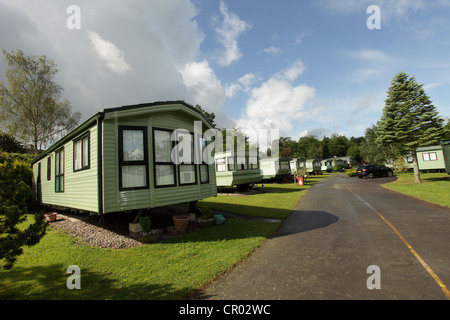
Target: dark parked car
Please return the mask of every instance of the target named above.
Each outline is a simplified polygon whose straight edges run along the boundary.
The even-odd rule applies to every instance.
[[[358,167],[356,171],[356,175],[360,178],[362,178],[366,176],[370,178],[372,178],[375,176],[389,176],[389,177],[393,175],[393,170],[390,168],[383,165],[371,164],[367,164],[369,165],[362,165]]]

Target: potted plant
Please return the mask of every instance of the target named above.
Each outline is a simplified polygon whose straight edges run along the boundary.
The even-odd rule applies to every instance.
[[[177,231],[185,232],[187,228],[187,226],[190,220],[190,216],[188,215],[176,215],[172,217],[174,222],[175,228]]]
[[[215,220],[213,217],[211,210],[207,207],[205,206],[201,206],[200,209],[201,214],[201,218],[198,219],[197,222],[200,227],[205,227],[210,226],[214,224]]]
[[[154,242],[158,240],[162,233],[162,229],[151,229],[151,222],[150,217],[146,216],[143,216],[139,218],[139,223],[142,227],[142,231],[138,233],[138,238],[141,242],[145,243],[149,243]]]

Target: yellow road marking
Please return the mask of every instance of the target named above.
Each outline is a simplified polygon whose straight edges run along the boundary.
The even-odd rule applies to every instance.
[[[394,226],[380,213],[372,206],[349,188],[346,188],[369,207],[389,226],[397,235],[416,258],[441,288],[447,299],[450,300],[450,292],[442,281],[432,269],[420,256]]]

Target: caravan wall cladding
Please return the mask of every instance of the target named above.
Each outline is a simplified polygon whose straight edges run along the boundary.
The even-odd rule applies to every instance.
[[[194,150],[194,121],[202,121],[204,130],[213,128],[198,111],[180,101],[171,103],[130,106],[105,110],[90,119],[41,155],[33,163],[35,194],[41,204],[87,211],[100,214],[104,213],[135,210],[190,202],[217,195],[217,191],[214,164],[209,165],[205,162],[197,164],[176,164],[171,161],[170,152],[176,143],[171,140],[172,131],[179,129],[186,129],[191,138],[191,155],[200,150]],[[199,145],[204,147],[205,143],[200,141]]]

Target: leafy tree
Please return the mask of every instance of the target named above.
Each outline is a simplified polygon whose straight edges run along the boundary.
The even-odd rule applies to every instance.
[[[330,158],[331,157],[329,149],[329,146],[330,138],[324,136],[320,143],[320,154],[322,159]]]
[[[0,151],[8,152],[13,153],[22,153],[26,151],[25,147],[14,137],[13,136],[6,133],[1,133],[0,131]]]
[[[371,127],[367,128],[365,133],[364,140],[360,145],[360,153],[363,161],[367,163],[382,163],[391,162],[398,157],[401,153],[395,144],[387,145],[383,145],[377,142],[377,132],[378,128],[375,124]]]
[[[450,118],[447,118],[447,122],[445,126],[444,127],[444,131],[445,131],[443,139],[445,140],[443,141],[450,141]]]
[[[194,108],[200,111],[211,124],[215,127],[216,125],[214,121],[216,116],[215,117],[215,113],[210,113],[203,109],[202,108],[200,105],[196,104]]]
[[[378,124],[377,137],[377,142],[386,145],[394,145],[405,154],[407,150],[412,153],[415,179],[415,183],[421,183],[420,174],[417,161],[416,149],[421,146],[427,146],[439,143],[444,134],[444,130],[442,126],[443,120],[438,114],[437,110],[423,89],[423,85],[419,85],[414,78],[401,71],[394,77],[388,90],[382,117]]]
[[[6,72],[7,85],[0,81],[0,112],[2,124],[12,133],[26,143],[32,143],[35,153],[48,143],[58,139],[63,134],[77,125],[81,117],[80,112],[72,113],[69,101],[61,98],[63,88],[56,83],[54,78],[58,70],[54,62],[45,56],[38,56],[26,55],[19,49],[14,50],[9,53],[2,49],[3,54],[8,64],[8,68]]]
[[[332,156],[338,156],[336,157],[344,156],[347,154],[348,144],[348,138],[342,135],[334,134],[333,134],[328,144],[329,151]]]
[[[13,161],[5,161],[0,164],[0,260],[2,260],[3,268],[8,269],[12,268],[18,256],[23,252],[22,247],[26,245],[30,246],[38,243],[45,233],[46,227],[46,223],[43,219],[43,215],[36,215],[34,223],[29,224],[27,228],[22,224],[27,220],[28,208],[32,194],[31,183],[32,175],[32,171],[28,164],[22,161],[16,159]]]
[[[361,149],[361,145],[364,141],[364,137],[360,137],[356,138],[355,137],[351,137],[348,143],[347,156],[352,156],[358,164],[362,161]]]
[[[318,158],[321,156],[320,151],[320,141],[314,136],[307,136],[299,139],[297,146],[297,149],[294,155],[297,158],[307,158],[309,159],[314,158]]]

